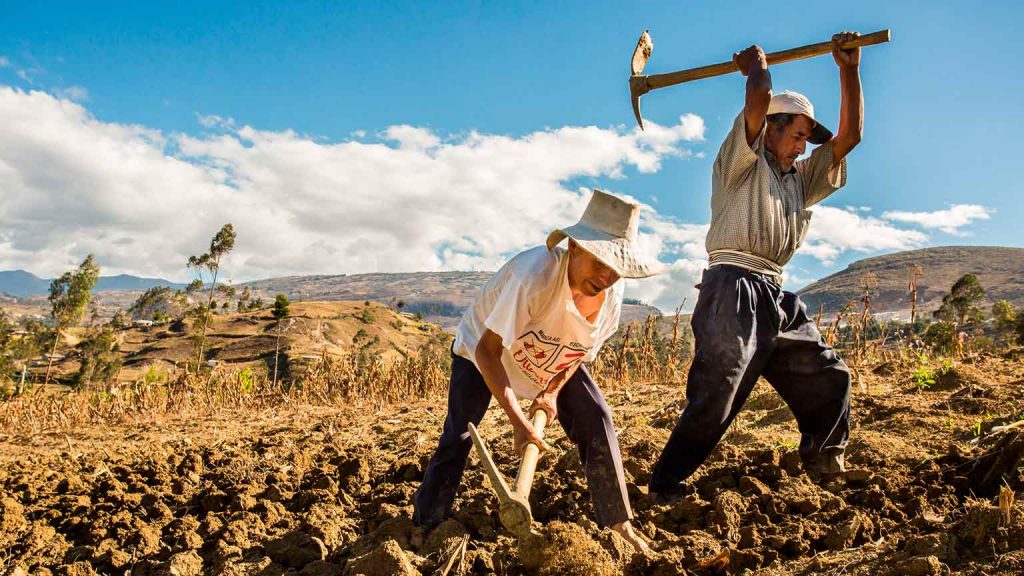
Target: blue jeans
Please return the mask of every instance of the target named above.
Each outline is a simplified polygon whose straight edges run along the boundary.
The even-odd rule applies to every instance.
[[[558,419],[570,440],[577,445],[595,510],[597,522],[602,528],[632,519],[619,447],[609,408],[585,367],[581,365],[560,391],[557,398]],[[492,395],[476,365],[461,356],[453,355],[447,414],[438,446],[427,465],[423,482],[415,494],[413,522],[419,526],[432,527],[451,515],[457,489],[461,480],[472,444],[468,428],[469,423],[479,425],[490,403]]]
[[[849,433],[850,394],[851,380],[847,366],[825,342],[803,304],[795,294],[784,291],[768,277],[729,265],[719,265],[704,271],[697,303],[692,319],[696,348],[686,387],[687,405],[653,469],[649,487],[654,492],[668,491],[680,485],[706,460],[746,401],[759,377],[763,376],[775,389],[793,412],[801,433],[800,454],[806,470],[827,473],[842,472]]]

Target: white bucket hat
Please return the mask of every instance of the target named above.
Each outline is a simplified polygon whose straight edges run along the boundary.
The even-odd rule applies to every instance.
[[[813,106],[807,97],[800,93],[789,91],[784,91],[771,97],[767,113],[768,116],[779,113],[800,114],[809,118],[814,124],[811,135],[808,139],[810,143],[819,145],[829,141],[833,135],[831,131],[815,119]]]
[[[640,253],[637,243],[640,209],[638,204],[628,202],[611,194],[595,189],[582,217],[578,223],[567,228],[553,230],[546,241],[549,251],[567,237],[575,241],[578,245],[624,278],[644,278],[663,272],[665,268],[661,263]]]

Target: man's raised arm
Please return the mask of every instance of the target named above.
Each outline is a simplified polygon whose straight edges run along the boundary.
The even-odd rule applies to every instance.
[[[863,97],[860,76],[859,77],[860,48],[840,49],[840,45],[859,36],[857,32],[844,32],[833,35],[833,55],[840,72],[841,102],[839,127],[833,141],[833,168],[838,167],[842,160],[861,140],[863,129]]]
[[[752,45],[746,49],[733,55],[733,59],[741,73],[747,77],[744,113],[747,145],[752,147],[760,133],[765,120],[771,98],[772,82],[764,51],[757,45]]]

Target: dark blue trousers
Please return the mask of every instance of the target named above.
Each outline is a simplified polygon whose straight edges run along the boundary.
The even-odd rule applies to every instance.
[[[825,342],[803,304],[795,294],[784,291],[767,277],[731,265],[718,265],[704,272],[691,324],[694,332],[696,348],[686,387],[687,404],[652,472],[649,489],[656,492],[672,490],[694,473],[715,447],[747,399],[759,377],[763,376],[775,388],[794,414],[802,436],[799,450],[806,470],[833,474],[842,471],[849,430],[851,377],[847,366]]]
[[[558,418],[569,439],[577,445],[595,510],[597,523],[604,528],[632,518],[618,442],[609,407],[585,367],[581,365],[559,393],[557,398]],[[448,412],[437,448],[428,463],[423,481],[415,495],[413,520],[416,525],[432,527],[451,515],[457,489],[461,480],[472,444],[467,424],[479,425],[493,397],[477,367],[467,359],[453,355],[448,401]]]

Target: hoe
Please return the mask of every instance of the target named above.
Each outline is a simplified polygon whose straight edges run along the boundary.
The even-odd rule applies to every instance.
[[[539,456],[539,447],[534,444],[526,445],[513,490],[510,490],[505,478],[498,470],[484,442],[473,424],[469,424],[469,429],[472,439],[491,484],[497,494],[499,501],[499,517],[504,527],[519,539],[524,538],[532,533],[532,514],[528,500]],[[533,416],[532,424],[537,433],[543,437],[543,431],[547,423],[547,413],[538,409]]]

